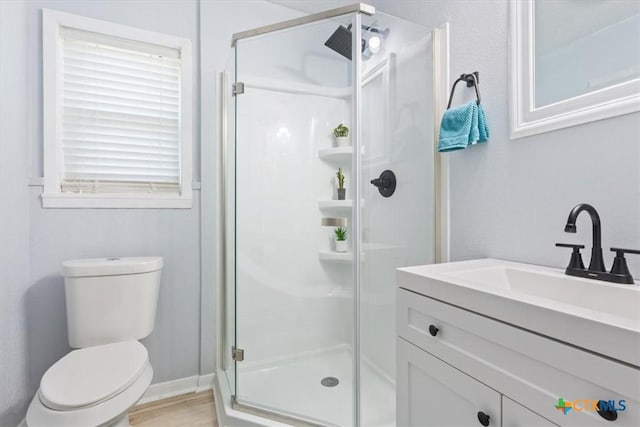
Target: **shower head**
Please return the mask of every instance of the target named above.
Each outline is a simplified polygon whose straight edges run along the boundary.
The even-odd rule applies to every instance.
[[[333,33],[325,43],[325,45],[339,54],[350,60],[352,59],[352,40],[351,25],[344,27],[343,25],[339,25],[337,29]],[[376,33],[385,38],[388,36],[390,29],[381,30],[377,28],[364,25],[361,25],[363,29],[372,33]],[[363,38],[361,41],[361,52],[365,52],[368,42]]]
[[[350,60],[352,59],[352,35],[350,30],[342,25],[340,25],[329,38],[324,44],[328,47],[346,58]]]

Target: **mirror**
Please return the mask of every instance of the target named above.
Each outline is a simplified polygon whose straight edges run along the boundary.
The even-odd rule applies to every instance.
[[[511,0],[511,44],[510,49],[511,77],[510,108],[512,139],[633,112],[640,110],[640,2],[634,1],[592,0]]]

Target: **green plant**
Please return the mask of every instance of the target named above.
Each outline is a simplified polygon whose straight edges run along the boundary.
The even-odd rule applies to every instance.
[[[334,230],[335,236],[337,241],[345,241],[346,239],[347,230],[345,228],[339,227]]]
[[[347,137],[349,134],[349,128],[344,125],[345,124],[340,123],[334,130],[333,132],[336,138],[337,137]]]
[[[345,177],[341,169],[342,168],[339,168],[336,174],[338,181],[338,189],[344,189]]]

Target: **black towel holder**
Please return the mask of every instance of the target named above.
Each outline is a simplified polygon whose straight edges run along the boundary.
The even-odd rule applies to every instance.
[[[481,102],[481,99],[478,86],[479,82],[479,72],[476,71],[470,74],[461,74],[459,78],[455,81],[452,87],[449,97],[449,101],[447,107],[448,110],[451,106],[452,100],[456,86],[460,81],[465,81],[467,87],[474,87],[476,92],[477,102],[478,106]]]

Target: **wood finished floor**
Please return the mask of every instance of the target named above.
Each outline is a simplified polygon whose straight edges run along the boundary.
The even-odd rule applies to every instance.
[[[212,392],[210,390],[199,393],[192,393],[169,398],[136,406],[129,412],[129,419],[131,426],[158,427],[216,427],[218,426]]]

